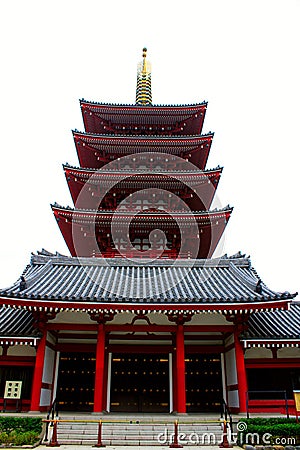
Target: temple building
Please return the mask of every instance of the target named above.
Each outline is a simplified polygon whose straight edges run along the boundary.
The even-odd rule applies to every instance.
[[[217,207],[216,191],[222,172],[222,167],[206,168],[214,134],[203,132],[207,102],[185,105],[152,105],[151,66],[145,48],[137,74],[136,103],[132,105],[99,103],[83,100],[79,101],[85,130],[72,132],[80,166],[64,164],[63,168],[74,206],[51,205],[55,219],[70,253],[70,257],[44,250],[31,255],[31,261],[14,285],[0,291],[2,306],[0,310],[0,407],[14,408],[14,400],[3,399],[7,381],[22,381],[21,408],[25,411],[46,411],[56,399],[61,411],[181,413],[219,412],[223,399],[233,412],[245,412],[248,392],[254,395],[248,398],[256,411],[282,410],[281,397],[267,395],[266,391],[285,391],[291,405],[293,389],[300,389],[300,308],[294,300],[296,294],[275,292],[265,285],[246,256],[240,252],[232,256],[214,257],[232,212],[232,206]]]

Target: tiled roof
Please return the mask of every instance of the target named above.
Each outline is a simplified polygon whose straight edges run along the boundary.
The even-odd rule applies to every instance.
[[[176,170],[152,169],[150,174],[147,169],[137,168],[133,171],[128,169],[121,169],[106,167],[100,169],[90,168],[84,168],[75,166],[65,163],[63,165],[63,169],[74,174],[81,174],[89,179],[93,180],[93,177],[101,177],[101,180],[107,177],[109,180],[112,175],[123,176],[127,176],[131,178],[135,178],[143,176],[147,176],[150,180],[155,177],[160,177],[165,180],[174,177],[176,181],[181,179],[190,181],[191,180],[197,182],[201,178],[208,180],[210,175],[214,175],[222,172],[223,168],[219,166],[215,168],[211,169],[188,171]]]
[[[105,304],[119,303],[126,304],[130,303],[149,304],[195,304],[199,306],[205,304],[228,304],[275,301],[293,298],[294,294],[274,292],[262,283],[262,290],[261,294],[255,291],[259,278],[249,259],[240,254],[239,257],[201,260],[140,260],[136,262],[118,259],[86,258],[75,258],[41,252],[37,255],[33,255],[31,262],[23,274],[26,281],[26,287],[20,290],[20,279],[12,286],[0,292],[1,297],[10,297],[24,299],[44,299],[66,301],[98,302]]]
[[[136,105],[124,105],[102,104],[81,100],[80,103],[86,132],[96,133],[120,132],[124,135],[124,131],[128,126],[131,131],[133,125],[140,127],[146,127],[148,131],[155,132],[155,134],[165,131],[165,126],[170,127],[169,131],[182,135],[197,134],[201,133],[206,110],[207,106],[206,102],[195,105],[176,106]]]
[[[165,136],[155,135],[151,136],[147,135],[143,136],[137,135],[116,135],[110,134],[106,135],[89,133],[74,131],[73,136],[77,147],[80,141],[87,145],[88,148],[109,151],[120,153],[139,153],[144,151],[149,152],[163,152],[180,155],[182,152],[186,153],[199,149],[203,152],[209,148],[213,139],[214,133],[210,133],[201,135],[173,136]]]
[[[219,209],[215,208],[209,211],[179,211],[175,210],[165,211],[142,211],[136,219],[137,223],[140,218],[141,222],[145,220],[158,222],[162,221],[162,227],[164,224],[167,228],[170,225],[164,223],[166,218],[172,212],[172,217],[178,221],[184,227],[185,222],[188,224],[196,220],[200,223],[211,223],[213,219],[224,218],[229,219],[233,209],[229,204],[225,207]],[[68,206],[64,207],[55,202],[54,204],[51,204],[52,209],[62,212],[61,214],[71,215],[74,221],[75,221],[78,216],[81,220],[92,221],[94,224],[98,219],[111,221],[112,216],[115,214],[115,210],[103,210],[99,211],[92,209],[81,209],[77,208],[75,209]],[[121,211],[118,214],[118,220],[120,223],[124,220],[127,224],[127,219],[135,216],[135,211],[129,211],[125,212]]]
[[[19,337],[39,337],[40,333],[38,329],[33,326],[34,319],[31,312],[25,310],[8,308],[0,308],[0,336]]]
[[[93,106],[97,106],[105,108],[125,108],[142,109],[140,108],[147,109],[165,108],[186,109],[194,109],[200,106],[207,105],[207,101],[202,101],[201,103],[185,104],[155,104],[143,106],[134,104],[126,104],[110,103],[106,103],[94,101],[89,101],[82,98],[81,100],[80,98],[80,104],[87,104]]]
[[[300,304],[295,302],[291,304],[289,310],[281,310],[255,313],[250,316],[248,323],[249,327],[244,334],[244,339],[256,339],[300,339]]]
[[[138,145],[144,145],[148,146],[151,145],[172,146],[176,145],[180,146],[191,145],[199,145],[208,140],[212,140],[214,136],[214,132],[210,131],[208,133],[193,135],[139,135],[117,134],[119,135],[111,134],[102,134],[83,131],[76,129],[72,130],[74,138],[78,138],[87,142],[92,143],[97,141],[101,141],[102,145],[104,144],[116,146],[119,145],[134,145],[135,142]]]

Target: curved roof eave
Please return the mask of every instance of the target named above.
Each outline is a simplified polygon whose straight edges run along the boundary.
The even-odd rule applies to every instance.
[[[226,314],[253,313],[261,311],[272,311],[282,309],[288,309],[289,304],[292,299],[292,293],[290,297],[280,300],[273,299],[268,302],[230,303],[211,303],[207,304],[197,303],[179,303],[173,304],[161,302],[149,303],[126,302],[122,303],[94,302],[73,301],[60,299],[59,301],[52,299],[33,299],[10,296],[4,296],[0,297],[4,307],[10,307],[32,311],[45,311],[58,312],[63,310],[70,311],[92,311],[99,310],[107,312],[143,311],[148,312],[159,311],[163,310],[163,313],[174,312],[174,313],[187,312],[194,314],[206,312],[207,313],[214,313],[218,312]]]
[[[191,104],[162,104],[140,105],[132,104],[112,103],[98,102],[94,101],[90,101],[83,99],[79,99],[80,105],[85,104],[91,106],[101,107],[122,108],[126,107],[126,108],[150,110],[154,108],[190,108],[194,108],[208,104],[208,101],[204,101]]]

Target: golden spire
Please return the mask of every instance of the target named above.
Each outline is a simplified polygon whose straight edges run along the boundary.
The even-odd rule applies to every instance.
[[[143,52],[142,57],[143,55],[142,68],[142,74],[145,75],[147,74],[147,64],[146,60],[147,52],[147,48],[143,48]]]
[[[151,80],[151,64],[146,60],[147,52],[147,48],[143,48],[143,60],[138,64],[137,75],[136,101],[136,105],[152,105]]]

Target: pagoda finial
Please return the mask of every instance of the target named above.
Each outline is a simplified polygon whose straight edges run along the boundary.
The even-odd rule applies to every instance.
[[[143,60],[138,64],[137,75],[136,101],[136,105],[152,105],[151,78],[151,64],[146,60],[147,53],[147,49],[148,48],[144,47],[142,57],[143,55]]]
[[[146,75],[147,71],[147,64],[146,59],[147,53],[147,49],[145,46],[143,49],[143,64],[142,71],[143,75]]]

